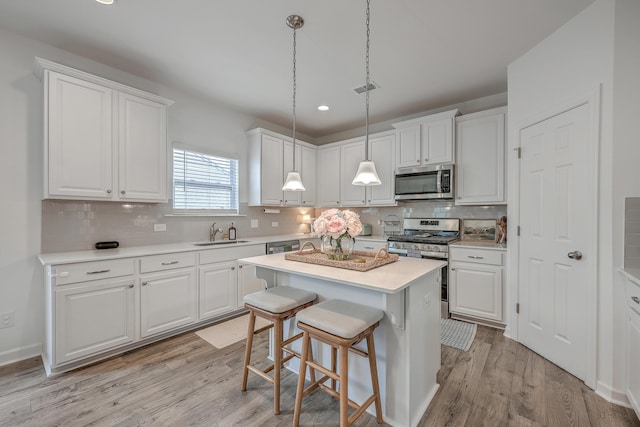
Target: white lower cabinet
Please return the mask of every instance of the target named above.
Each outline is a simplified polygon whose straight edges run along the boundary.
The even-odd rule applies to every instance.
[[[640,281],[627,278],[626,284],[628,308],[627,321],[627,342],[626,369],[627,373],[626,392],[628,398],[637,415],[640,417],[640,367],[638,363],[640,359]]]
[[[141,338],[145,338],[153,335],[190,324],[197,320],[197,288],[194,268],[188,268],[144,275],[141,278],[140,306]]]
[[[237,307],[240,308],[244,307],[243,297],[249,294],[263,290],[264,290],[266,285],[265,281],[256,277],[256,270],[255,266],[238,262],[237,287]]]
[[[112,349],[119,346],[133,342],[135,338],[135,285],[133,277],[116,279],[107,279],[72,285],[62,286],[54,291],[55,299],[55,363],[63,363]]]
[[[201,320],[217,316],[221,314],[236,309],[236,301],[237,278],[236,267],[236,261],[227,261],[212,264],[199,268],[199,291],[200,293],[198,318]]]
[[[468,320],[477,319],[480,323],[484,320],[499,324],[503,324],[503,277],[504,273],[503,260],[504,251],[472,248],[461,248],[449,246],[449,306],[453,318],[459,317]]]

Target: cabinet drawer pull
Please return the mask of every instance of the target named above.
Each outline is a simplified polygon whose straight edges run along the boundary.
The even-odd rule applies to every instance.
[[[372,250],[375,248],[372,246],[366,246],[363,248]]]
[[[165,266],[170,265],[174,265],[179,263],[179,261],[173,261],[169,262],[162,262],[161,265]]]
[[[129,284],[128,286],[129,288],[133,288],[134,286],[134,284]]]
[[[631,297],[631,298],[635,303],[640,304],[640,297],[634,296]]]
[[[231,267],[232,272],[234,269],[235,271],[235,267]]]
[[[484,259],[484,257],[480,256],[476,256],[468,255],[468,258],[475,259]]]
[[[87,275],[98,274],[110,272],[110,269],[105,269],[107,270],[90,271],[86,273]]]
[[[144,286],[148,285],[148,282],[144,281],[146,282],[142,282],[143,287]]]
[[[238,268],[241,269],[243,268],[243,265],[239,265]]]
[[[127,193],[126,192],[125,190],[121,190],[121,192],[119,192],[123,195]]]
[[[106,192],[108,193],[106,194],[109,194],[113,191],[110,189],[109,188]]]

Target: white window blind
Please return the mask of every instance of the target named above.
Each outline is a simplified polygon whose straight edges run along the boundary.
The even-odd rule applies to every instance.
[[[223,213],[238,214],[238,160],[174,147],[173,152],[173,202],[174,212],[191,213]]]

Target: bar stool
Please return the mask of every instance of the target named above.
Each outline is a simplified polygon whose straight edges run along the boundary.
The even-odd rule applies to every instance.
[[[383,423],[373,334],[384,314],[381,310],[341,300],[328,300],[297,312],[297,325],[303,332],[302,352],[295,404],[293,426],[299,426],[302,398],[318,387],[340,400],[340,427],[350,426],[371,404],[375,403],[377,423]],[[348,355],[349,351],[368,358],[370,367],[373,394],[361,405],[348,399]],[[312,338],[331,346],[331,371],[313,361],[310,354]],[[307,364],[311,369],[312,374],[316,369],[325,375],[317,381],[311,376],[311,385],[305,389],[304,385]],[[367,353],[353,346],[366,338],[367,344]],[[340,349],[340,373],[336,369],[336,351]],[[356,409],[352,416],[348,416],[348,405]],[[323,383],[329,379],[332,381],[330,387]],[[340,383],[339,392],[336,387],[336,380]]]
[[[293,317],[301,310],[312,305],[317,296],[315,293],[309,292],[291,287],[284,286],[272,288],[244,296],[245,307],[250,312],[241,391],[246,391],[248,374],[250,370],[274,385],[274,414],[280,414],[280,371],[284,363],[296,356],[301,356],[286,346],[304,335],[299,333],[283,341],[283,322]],[[274,354],[274,363],[262,370],[250,365],[253,336],[274,327],[274,340],[273,344]],[[272,323],[254,332],[256,316],[266,319]],[[283,352],[289,353],[286,357],[282,358]],[[273,377],[267,373],[274,370]]]

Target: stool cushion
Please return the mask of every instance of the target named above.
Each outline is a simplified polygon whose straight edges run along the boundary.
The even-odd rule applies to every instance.
[[[304,309],[298,312],[296,316],[298,321],[340,337],[349,339],[354,337],[383,318],[384,314],[382,310],[342,300],[332,299],[320,303]]]
[[[314,293],[287,286],[280,286],[249,294],[244,297],[244,303],[272,313],[282,313],[312,301],[318,296]]]

